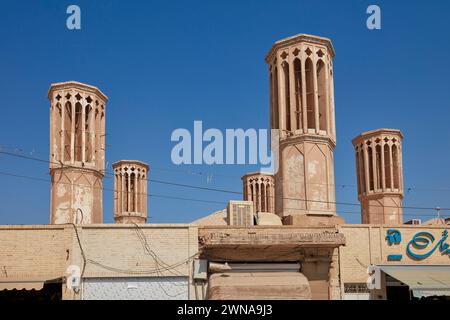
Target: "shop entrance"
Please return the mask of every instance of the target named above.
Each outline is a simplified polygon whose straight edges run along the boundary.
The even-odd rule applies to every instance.
[[[385,265],[380,268],[386,275],[386,296],[387,300],[409,300],[447,299],[450,295],[450,266],[446,265],[445,266],[439,265],[406,265],[402,266],[398,265]]]

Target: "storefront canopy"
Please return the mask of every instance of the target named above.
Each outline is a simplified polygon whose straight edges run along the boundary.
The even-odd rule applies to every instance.
[[[387,274],[409,286],[415,297],[430,296],[450,296],[450,265],[446,266],[393,266],[380,266],[381,270]]]
[[[3,290],[34,290],[38,291],[43,289],[45,284],[58,283],[62,283],[62,278],[50,278],[45,277],[21,278],[12,278],[0,278],[0,291]]]
[[[42,280],[32,280],[30,281],[0,281],[0,290],[41,290],[44,286],[44,281]]]

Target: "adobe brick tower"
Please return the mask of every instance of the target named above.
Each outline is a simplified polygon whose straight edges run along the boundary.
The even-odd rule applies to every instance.
[[[352,140],[355,150],[358,193],[358,198],[361,203],[361,219],[363,224],[402,224],[402,216],[403,183],[402,164],[402,141],[403,137],[400,130],[392,129],[378,129],[372,131],[364,132]]]
[[[51,205],[50,224],[74,223],[79,224],[102,223],[102,182],[105,158],[105,109],[107,98],[97,87],[73,81],[68,82],[55,83],[50,86],[48,96],[50,103],[50,172],[52,184],[51,189]]]
[[[273,175],[269,173],[259,172],[246,173],[241,179],[243,183],[243,201],[252,201],[254,210],[255,213],[264,212],[274,213],[274,180]]]
[[[114,215],[115,223],[127,224],[128,223],[145,224],[147,221],[147,179],[149,170],[149,166],[144,162],[133,160],[121,160],[113,164],[114,174]]]
[[[284,218],[284,224],[307,225],[332,225],[343,221],[336,214],[335,199],[333,151],[336,143],[333,78],[333,64],[334,50],[330,39],[310,35],[301,34],[275,42],[266,58],[269,69],[270,91],[270,129],[280,129],[279,154],[279,169],[275,176],[276,199],[275,204],[275,213]]]

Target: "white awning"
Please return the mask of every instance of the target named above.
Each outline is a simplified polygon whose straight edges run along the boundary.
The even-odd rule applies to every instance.
[[[436,290],[438,289],[430,290],[414,289],[413,292],[414,297],[420,298],[421,297],[441,296],[450,296],[450,292],[448,289]]]
[[[391,265],[387,266],[380,266],[381,270],[392,277],[409,286],[415,296],[419,297],[424,296],[443,295],[450,296],[450,265],[446,266],[417,266],[419,265],[411,266],[396,266]]]

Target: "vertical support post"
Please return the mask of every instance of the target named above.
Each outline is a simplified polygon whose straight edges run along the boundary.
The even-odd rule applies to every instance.
[[[253,179],[251,183],[252,187],[252,200],[254,204],[254,208],[256,212],[257,210],[257,204],[256,189],[256,185],[254,180]]]
[[[290,81],[289,82],[290,108],[290,112],[291,132],[295,132],[298,129],[297,124],[297,119],[298,117],[296,111],[296,106],[295,85],[295,80],[294,65],[293,61],[292,56],[293,55],[289,54],[289,77]]]
[[[122,174],[122,211],[121,213],[128,211],[129,211],[127,200],[127,193],[126,183],[127,175],[125,172],[124,168],[122,166],[121,170]]]
[[[334,140],[336,140],[336,128],[335,119],[334,92],[334,78],[332,66],[332,62],[330,60],[330,80],[329,84],[330,90],[330,96],[329,94],[330,99],[329,104],[330,104],[331,122],[331,129]]]
[[[315,125],[315,130],[316,134],[318,134],[320,130],[319,108],[318,97],[318,90],[317,69],[316,58],[315,56],[312,60],[313,70],[312,69],[313,74],[313,78],[314,106],[314,111],[315,119],[314,117]]]
[[[81,157],[82,163],[84,163],[86,162],[86,137],[86,133],[85,129],[86,125],[85,121],[86,111],[86,98],[84,92],[82,95],[81,110],[82,108],[82,120],[81,124],[82,128],[82,148],[81,146],[82,152],[82,159]]]
[[[95,140],[95,123],[94,119],[95,115],[95,111],[94,107],[95,103],[96,102],[92,101],[90,106],[89,117],[89,136],[91,143],[91,159],[88,161],[95,163],[95,147],[96,149]]]
[[[402,150],[400,142],[397,147],[398,153],[398,171],[397,169],[399,176],[399,192],[403,193],[403,176],[402,159]]]
[[[381,188],[382,186],[382,191],[384,192],[386,191],[386,187],[385,170],[385,160],[384,149],[385,143],[383,138],[381,141],[380,147],[381,145],[381,178],[382,183]]]
[[[137,212],[139,211],[137,206],[138,202],[138,195],[139,197],[138,190],[138,175],[135,171],[134,176],[134,191],[133,189],[134,195],[134,211]]]
[[[303,133],[308,133],[308,128],[307,109],[307,102],[306,81],[306,69],[305,71],[306,62],[305,64],[306,59],[303,53],[302,52],[301,65],[301,77],[302,87],[301,85],[302,91],[302,105],[303,125]]]
[[[389,142],[389,150],[390,166],[389,171],[390,169],[390,177],[391,191],[394,190],[394,185],[393,168],[393,163],[392,150],[392,146]]]
[[[377,171],[376,152],[376,145],[373,138],[372,140],[371,138],[372,154],[372,170],[374,186],[374,191],[375,193],[378,189],[378,182]]]
[[[128,185],[127,188],[127,199],[128,207],[128,211],[131,212],[131,174],[130,172],[127,176]]]
[[[364,157],[364,170],[365,178],[366,194],[369,194],[370,192],[370,183],[369,168],[368,153],[367,146],[364,142],[363,147]]]
[[[74,94],[74,93],[72,90],[70,99],[71,103],[71,110],[72,115],[71,124],[71,147],[70,151],[71,157],[71,163],[73,164],[75,160],[75,126],[76,114],[76,110],[75,106],[76,104],[76,100]]]
[[[285,87],[285,80],[284,73],[281,61],[281,57],[278,57],[277,61],[278,69],[278,103],[279,115],[279,119],[280,127],[279,125],[280,133],[280,138],[285,137],[286,121],[286,110]]]
[[[66,104],[67,102],[64,93],[61,99],[62,102],[61,107],[62,108],[61,113],[61,131],[60,136],[61,134],[60,153],[60,159],[63,164],[65,160],[65,114]]]
[[[332,136],[333,135],[331,131],[331,114],[329,98],[329,68],[328,63],[324,62],[325,82],[326,83],[322,84],[324,88],[325,101],[326,119],[326,132],[328,136]]]
[[[364,154],[363,156],[364,151],[363,148],[360,148],[359,159],[358,158],[359,163],[360,171],[359,173],[361,178],[361,188],[362,194],[365,194],[367,191],[365,172],[365,167],[363,159],[364,159]]]

